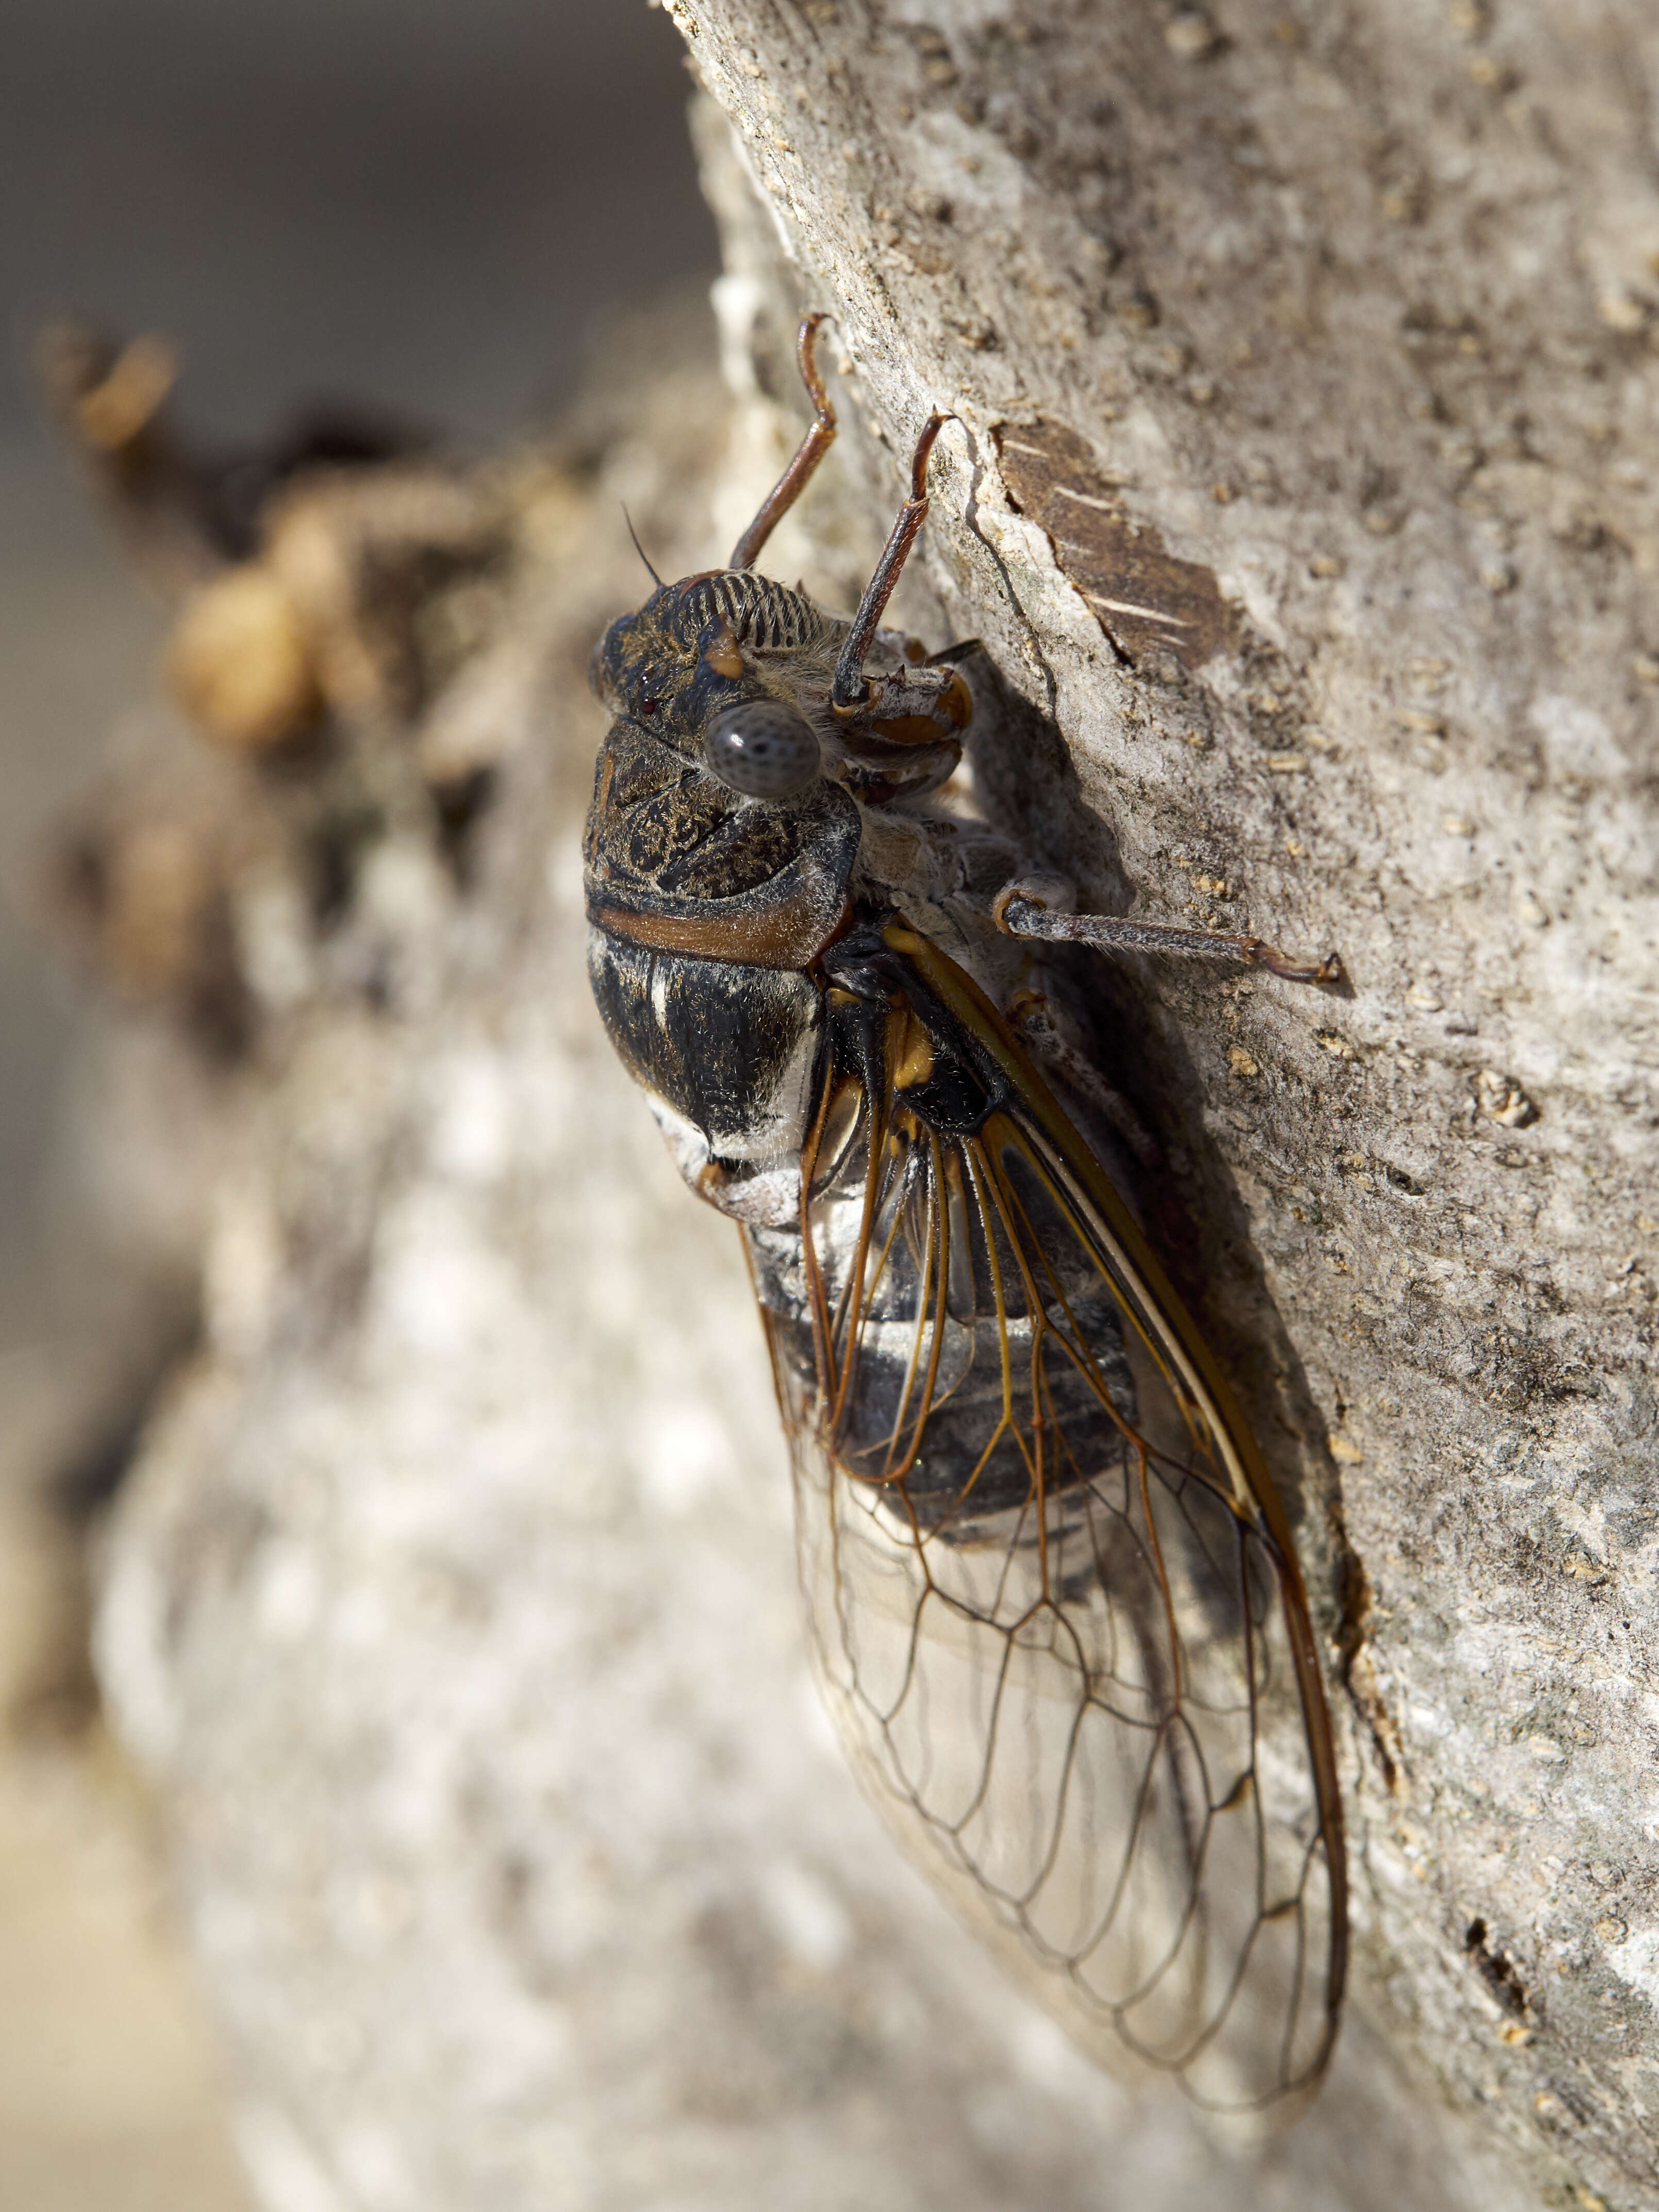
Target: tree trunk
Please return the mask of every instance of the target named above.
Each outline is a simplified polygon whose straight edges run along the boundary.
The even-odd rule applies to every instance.
[[[106,1686],[172,1810],[184,1898],[246,2087],[244,2141],[272,2212],[623,2205],[1659,2205],[1654,1651],[1655,904],[1659,202],[1650,127],[1659,32],[1636,3],[1489,21],[1481,5],[1165,13],[1087,4],[668,0],[708,94],[696,127],[728,269],[717,291],[728,402],[679,328],[635,334],[635,364],[540,453],[472,471],[404,459],[273,492],[240,563],[276,584],[305,662],[263,766],[217,769],[197,869],[240,1020],[207,1265],[205,1348],[158,1419],[112,1540],[101,1631]],[[890,1855],[813,1720],[794,1628],[781,1443],[736,1245],[681,1189],[586,1003],[576,830],[600,723],[581,678],[598,629],[643,591],[616,501],[665,574],[720,560],[799,422],[788,338],[803,306],[832,309],[842,446],[763,565],[846,605],[878,548],[921,419],[949,406],[906,621],[935,639],[981,637],[1013,690],[969,755],[981,799],[1095,906],[1340,951],[1340,991],[1134,960],[1102,967],[1098,990],[1188,1240],[1174,1257],[1291,1499],[1336,1693],[1360,1935],[1349,2026],[1322,2098],[1293,2136],[1242,2161],[1180,2106],[1105,2084],[1012,1997]],[[198,621],[194,703],[213,718]]]

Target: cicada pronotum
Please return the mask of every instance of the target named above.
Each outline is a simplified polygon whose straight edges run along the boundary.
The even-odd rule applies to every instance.
[[[923,515],[936,413],[915,444],[909,496],[851,621],[754,572],[754,561],[836,434],[814,355],[815,316],[799,342],[814,424],[726,568],[662,586],[604,637],[592,679],[614,718],[600,756],[585,848],[591,976],[603,1018],[695,1192],[741,1223],[793,1449],[800,1570],[817,1674],[850,1759],[902,1848],[1084,2047],[1115,2069],[1166,2071],[1206,2106],[1266,2108],[1317,2083],[1337,2032],[1347,1916],[1340,1799],[1315,1637],[1285,1515],[1234,1396],[1090,1139],[1089,1073],[1069,1047],[1046,1075],[1005,1011],[1034,989],[1036,950],[1054,937],[1229,957],[1299,980],[1328,980],[1336,964],[1291,963],[1259,941],[1069,913],[1070,897],[988,825],[928,799],[956,768],[972,700],[955,663],[878,625]]]

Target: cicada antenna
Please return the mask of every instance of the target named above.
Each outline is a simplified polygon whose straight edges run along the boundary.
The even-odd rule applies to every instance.
[[[624,502],[622,509],[632,543],[656,586],[662,589],[664,580],[656,570],[645,552]]]

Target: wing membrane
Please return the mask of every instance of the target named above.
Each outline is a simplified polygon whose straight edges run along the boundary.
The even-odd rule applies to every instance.
[[[1224,2108],[1266,2107],[1318,2080],[1335,2033],[1346,1932],[1340,1823],[1329,1733],[1301,1582],[1277,1498],[1223,1381],[1089,1151],[972,984],[922,939],[908,940],[923,959],[934,1036],[942,1004],[983,1065],[988,1051],[1009,1078],[977,1127],[941,1128],[906,1100],[906,1006],[892,1010],[884,1081],[829,1059],[816,1140],[804,1162],[802,1241],[763,1231],[750,1235],[794,1458],[800,1567],[817,1669],[846,1748],[899,1842],[1081,2043],[1110,2066],[1174,2073],[1198,2100]]]

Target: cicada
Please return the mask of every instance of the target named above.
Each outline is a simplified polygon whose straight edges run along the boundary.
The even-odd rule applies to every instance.
[[[1069,892],[969,810],[935,797],[957,768],[972,702],[957,649],[932,656],[880,619],[926,513],[928,456],[947,416],[935,412],[916,440],[908,493],[859,608],[848,620],[755,571],[761,548],[832,441],[836,424],[815,362],[816,315],[799,339],[813,425],[725,568],[663,585],[607,632],[593,656],[594,688],[614,717],[602,748],[584,844],[591,979],[603,1020],[694,1192],[740,1224],[792,1451],[799,1565],[814,1668],[850,1760],[902,1848],[1082,2047],[1119,2073],[1164,2072],[1206,2106],[1261,2110],[1316,2085],[1337,2033],[1347,1914],[1340,1795],[1315,1634],[1286,1516],[1231,1389],[1148,1243],[1106,1140],[1075,1046],[1038,1060],[1041,947],[1056,937],[1224,957],[1317,981],[1336,965],[1291,962],[1258,940],[1073,913]]]

